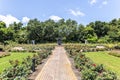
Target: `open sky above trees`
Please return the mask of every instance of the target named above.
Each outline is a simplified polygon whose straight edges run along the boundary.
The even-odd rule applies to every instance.
[[[3,21],[8,25],[13,22],[15,21],[18,22],[26,23],[30,20],[28,19],[32,19],[36,18],[41,21],[44,21],[50,18],[56,21],[62,18],[66,19],[66,20],[70,18],[71,19],[75,20],[79,23],[81,23],[85,25],[89,23],[97,20],[104,21],[108,21],[108,22],[115,18],[119,18],[120,16],[120,10],[119,6],[120,0],[0,0],[0,20]]]

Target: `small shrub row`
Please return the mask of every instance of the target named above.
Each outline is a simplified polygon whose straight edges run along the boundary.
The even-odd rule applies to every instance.
[[[106,46],[102,48],[98,48],[97,46],[93,46],[83,45],[68,45],[65,47],[66,49],[69,48],[76,50],[78,52],[92,52],[103,51],[107,51],[112,49]]]
[[[120,53],[114,52],[109,52],[108,54],[116,57],[120,57]]]

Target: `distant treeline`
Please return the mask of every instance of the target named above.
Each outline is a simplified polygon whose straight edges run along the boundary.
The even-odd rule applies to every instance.
[[[56,39],[59,37],[61,37],[64,42],[79,42],[84,43],[86,39],[88,43],[106,43],[119,42],[120,40],[120,19],[114,19],[109,22],[105,22],[99,21],[92,22],[85,26],[81,24],[79,24],[74,20],[69,19],[67,20],[62,19],[57,22],[54,21],[49,19],[43,22],[40,21],[36,19],[31,19],[26,26],[23,27],[23,25],[20,21],[20,23],[13,22],[15,23],[11,24],[7,27],[5,23],[1,21],[0,22],[0,43],[6,43],[6,44],[11,42],[24,43],[30,42],[31,40],[35,40],[36,43],[52,42],[56,42]]]

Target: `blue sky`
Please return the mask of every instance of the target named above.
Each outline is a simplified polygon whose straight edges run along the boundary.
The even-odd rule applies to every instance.
[[[28,19],[32,19],[36,18],[40,20],[40,21],[44,21],[50,18],[56,21],[62,18],[66,19],[70,19],[68,18],[75,20],[79,23],[81,23],[85,25],[93,21],[99,20],[104,21],[109,21],[115,18],[120,18],[120,0],[0,0],[0,20],[6,22],[7,25],[15,21],[18,22],[22,21],[20,22],[26,23],[30,20]]]

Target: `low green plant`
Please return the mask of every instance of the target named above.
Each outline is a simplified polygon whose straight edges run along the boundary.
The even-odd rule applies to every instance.
[[[86,69],[81,72],[82,74],[82,80],[95,80],[97,76],[97,73],[93,71],[90,69]]]
[[[8,80],[13,80],[19,78],[17,77],[22,77],[27,78],[28,74],[30,74],[30,70],[29,67],[25,66],[27,65],[22,63],[21,65],[18,60],[12,61],[11,59],[9,62],[11,65],[12,66],[4,70],[2,74],[1,73],[1,78],[5,80],[5,79]]]

